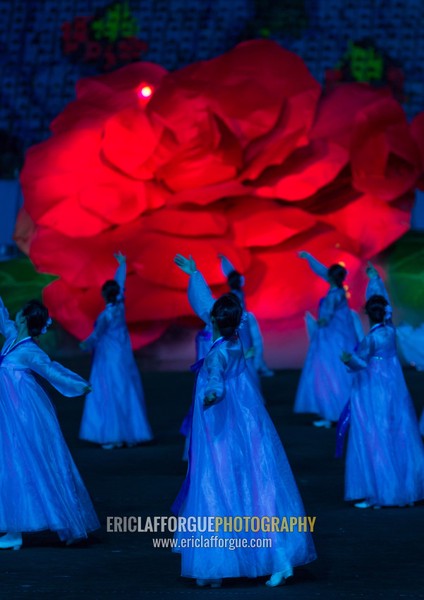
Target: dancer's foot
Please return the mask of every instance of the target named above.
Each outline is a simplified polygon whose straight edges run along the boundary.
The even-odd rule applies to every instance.
[[[81,537],[79,538],[70,538],[65,542],[66,546],[70,546],[78,544],[85,540],[85,538],[81,538]]]
[[[22,545],[22,533],[8,533],[1,537],[0,538],[0,549],[8,549],[19,550]]]
[[[123,443],[110,443],[108,444],[102,444],[102,448],[106,450],[109,450],[117,448],[121,448],[123,447]]]
[[[212,589],[213,588],[220,588],[222,584],[222,579],[196,579],[196,584],[200,587],[204,587],[210,585]]]
[[[267,367],[265,367],[259,370],[259,375],[263,377],[273,377],[275,374],[275,372]]]
[[[332,422],[328,420],[316,420],[318,421],[313,421],[313,425],[316,427],[323,428],[327,428],[327,429],[331,428],[332,424]]]
[[[354,504],[354,507],[361,509],[364,509],[373,507],[373,504],[370,502],[366,500]],[[375,504],[374,508],[376,506]],[[380,508],[379,506],[378,508]]]
[[[269,587],[275,587],[285,585],[287,578],[292,576],[293,572],[291,568],[289,570],[274,573],[270,578],[270,579],[266,581],[266,585]]]

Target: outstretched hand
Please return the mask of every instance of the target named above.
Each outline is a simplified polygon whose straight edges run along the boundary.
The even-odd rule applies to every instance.
[[[120,252],[114,254],[114,257],[117,261],[119,265],[120,265],[126,262],[126,257]]]
[[[344,350],[340,356],[340,358],[344,364],[348,363],[352,357],[353,356],[349,353],[345,351]]]
[[[366,273],[367,275],[370,279],[374,279],[378,277],[378,272],[371,262],[369,261],[368,261],[366,269]]]
[[[255,355],[255,348],[252,346],[244,353],[245,359],[249,359],[254,357]]]
[[[207,407],[215,403],[217,398],[216,394],[217,393],[213,392],[208,395],[204,397],[203,403],[205,407]]]
[[[196,270],[196,265],[191,255],[187,258],[180,254],[177,254],[174,258],[174,263],[184,272],[189,276],[193,274]]]

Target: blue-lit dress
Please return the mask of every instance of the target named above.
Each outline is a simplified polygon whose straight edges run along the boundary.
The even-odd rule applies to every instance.
[[[397,345],[400,357],[407,364],[416,368],[417,371],[424,371],[424,324],[422,324],[416,328],[407,323],[403,323],[396,328]],[[424,437],[424,411],[423,409],[419,423],[421,433]]]
[[[281,517],[304,516],[304,508],[281,442],[265,407],[258,388],[253,382],[246,367],[243,350],[238,335],[230,339],[221,338],[215,341],[200,369],[196,383],[189,462],[187,477],[174,505],[174,511],[183,517],[234,516]],[[255,577],[280,572],[290,575],[293,567],[311,562],[316,556],[311,534],[307,532],[220,532],[219,539],[228,538],[270,538],[273,546],[266,548],[198,548],[188,547],[175,549],[182,554],[181,576],[204,579],[216,579],[234,577]],[[176,533],[180,544],[183,537],[205,539],[218,535],[213,532]],[[212,406],[204,407],[204,397],[213,392],[218,399]]]
[[[337,421],[350,395],[352,377],[340,360],[340,356],[343,351],[353,351],[358,341],[358,334],[351,311],[348,305],[345,292],[342,288],[335,287],[330,289],[325,297],[320,300],[318,319],[323,321],[323,325],[317,324],[313,331],[308,351],[298,386],[294,408],[295,413],[316,413],[324,419],[331,421]],[[310,263],[314,271],[326,280],[328,269],[310,257]]]
[[[135,444],[151,440],[153,435],[147,418],[142,384],[139,371],[133,354],[125,317],[124,298],[122,293],[116,304],[108,304],[97,319],[93,333],[85,341],[86,347],[94,352],[90,381],[93,389],[86,397],[80,432],[81,439],[101,444]],[[126,266],[123,262],[117,269],[115,277],[123,293],[126,274]]]
[[[259,376],[269,376],[273,375],[273,371],[269,369],[264,358],[264,351],[263,338],[258,321],[253,313],[246,310],[245,296],[243,290],[232,290],[230,291],[238,297],[245,313],[244,321],[245,325],[242,322],[241,330],[245,327],[246,331],[242,333],[242,341],[245,353],[250,347],[253,351],[252,361],[248,362],[249,367],[253,376],[259,385]],[[221,255],[221,267],[223,274],[227,277],[236,270],[232,263],[225,256]],[[241,276],[242,280],[242,286],[244,286],[244,276]]]
[[[212,345],[212,326],[210,314],[215,300],[210,289],[203,276],[199,271],[195,271],[190,277],[188,289],[188,297],[190,304],[197,316],[205,322],[205,328],[198,335],[196,339],[197,362],[205,357]],[[251,378],[255,385],[260,386],[258,371],[255,365],[262,364],[258,358],[262,356],[262,337],[256,320],[253,314],[244,310],[238,332],[244,352],[253,349],[252,356],[246,360],[248,371]],[[193,401],[189,410],[183,421],[180,431],[186,438],[183,456],[183,460],[187,460],[190,441],[191,424],[193,412]]]
[[[82,396],[88,383],[78,375],[50,359],[30,336],[15,344],[17,332],[14,322],[9,320],[8,313],[0,298],[0,332],[6,339],[0,355],[0,532],[34,532],[44,530],[56,531],[61,539],[69,541],[87,537],[88,532],[98,529],[100,525],[91,501],[63,437],[54,408],[46,394],[33,375],[41,376],[66,397]]]
[[[396,352],[396,335],[394,327],[390,324],[378,324],[371,328],[370,332],[362,341],[347,366],[354,372],[350,403],[351,417],[346,459],[345,500],[365,499],[374,505],[405,505],[424,498],[424,447],[419,431],[416,415]]]

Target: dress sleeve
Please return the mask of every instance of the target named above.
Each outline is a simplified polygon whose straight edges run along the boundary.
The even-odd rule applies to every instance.
[[[373,341],[371,336],[367,335],[360,343],[357,348],[352,355],[347,365],[351,371],[358,371],[366,368],[369,362],[372,352]]]
[[[199,271],[195,271],[190,277],[188,289],[188,298],[191,306],[194,312],[207,324],[210,322],[210,314],[215,300],[208,285],[207,284],[203,276]]]
[[[224,256],[222,256],[221,259],[221,269],[223,274],[228,278],[229,274],[236,270],[231,262]]]
[[[219,351],[212,351],[206,356],[204,365],[207,373],[207,381],[205,391],[205,396],[210,396],[214,393],[218,401],[222,399],[225,393],[225,382],[224,373],[225,375],[226,362],[224,354]]]
[[[328,268],[317,260],[311,254],[307,253],[306,258],[306,259],[312,271],[317,275],[323,279],[328,282]]]
[[[28,361],[28,367],[33,371],[45,379],[63,395],[69,397],[79,396],[85,393],[87,386],[89,385],[87,381],[72,371],[66,368],[59,363],[51,360],[47,354],[36,345],[27,355]]]
[[[387,300],[389,304],[391,304],[389,296],[384,283],[379,275],[369,279],[366,291],[366,301],[373,295],[381,295]]]
[[[107,314],[103,312],[99,316],[95,323],[94,329],[91,335],[87,338],[83,342],[87,349],[93,349],[97,344],[106,331],[108,327],[109,320]]]
[[[252,345],[254,349],[254,357],[253,359],[255,368],[257,371],[261,369],[263,365],[263,340],[259,325],[253,313],[247,312],[250,333],[252,341]]]
[[[127,272],[127,268],[126,261],[119,264],[115,273],[114,280],[119,284],[121,292],[118,298],[120,301],[124,301],[125,289],[126,278]]]
[[[6,338],[12,335],[16,335],[16,326],[14,322],[9,317],[9,313],[0,297],[0,333]]]
[[[334,314],[338,300],[339,294],[333,291],[328,293],[322,300],[319,309],[319,319],[327,322],[328,323],[332,318]]]

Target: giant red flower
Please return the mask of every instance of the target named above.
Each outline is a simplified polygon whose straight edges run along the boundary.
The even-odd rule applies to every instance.
[[[155,64],[137,63],[108,74],[79,81],[76,98],[51,125],[52,137],[29,150],[21,178],[25,203],[17,223],[16,238],[39,271],[55,274],[59,279],[45,289],[45,300],[53,316],[80,339],[88,334],[101,307],[99,288],[114,272],[113,252],[121,251],[128,256],[127,308],[128,320],[136,347],[159,337],[171,322],[191,314],[186,297],[187,278],[172,264],[175,253],[192,254],[209,281],[220,292],[224,280],[216,256],[222,252],[246,275],[248,304],[261,320],[280,321],[298,315],[315,304],[324,287],[295,256],[299,249],[309,250],[325,263],[342,260],[347,264],[353,288],[364,262],[388,246],[408,229],[410,194],[422,172],[421,155],[401,108],[388,92],[360,84],[345,84],[325,97],[300,58],[269,41],[254,41],[241,44],[223,56],[170,73]],[[154,94],[146,100],[137,92],[148,83]]]

